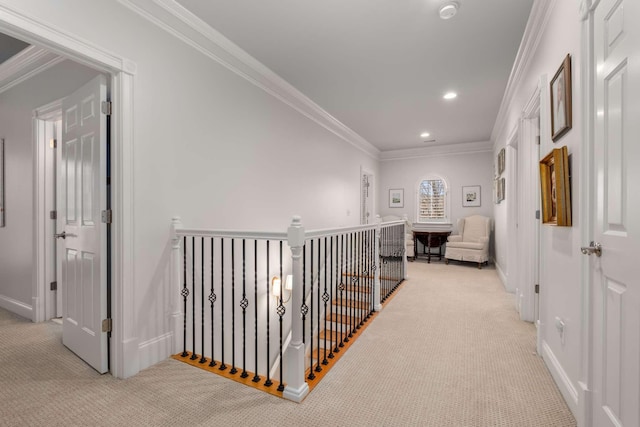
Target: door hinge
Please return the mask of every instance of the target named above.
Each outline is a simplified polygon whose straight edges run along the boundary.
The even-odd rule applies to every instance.
[[[50,290],[53,291],[57,290],[57,281],[52,281],[54,282],[50,282]]]
[[[57,139],[53,138],[50,141],[50,148],[54,149],[57,148]]]
[[[534,289],[535,293],[535,294],[539,294],[540,286],[539,284],[536,284]]]
[[[536,135],[536,145],[540,145],[541,141],[541,138],[539,134],[537,137]]]
[[[103,223],[110,224],[112,223],[112,210],[103,210],[101,213],[101,219]]]
[[[50,219],[52,220],[56,220],[57,218],[57,212],[56,210],[52,210],[51,212],[50,210]]]
[[[112,113],[112,103],[109,101],[103,101],[101,104],[101,112],[106,115],[111,115]]]
[[[535,213],[535,219],[540,219],[540,210],[536,210]]]
[[[102,324],[102,332],[111,332],[112,330],[112,319],[110,318],[106,318],[108,319],[103,319]]]

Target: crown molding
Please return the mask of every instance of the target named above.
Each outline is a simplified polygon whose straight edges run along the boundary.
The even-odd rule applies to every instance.
[[[63,58],[51,52],[46,49],[34,46],[29,46],[0,65],[0,94],[63,61]]]
[[[493,151],[493,141],[482,141],[480,142],[475,142],[441,145],[409,149],[383,151],[380,155],[380,161],[406,160],[410,159],[430,157],[438,157],[450,155],[459,155],[480,153]]]
[[[507,113],[515,95],[515,91],[519,87],[526,72],[529,68],[532,59],[535,54],[549,19],[554,4],[552,0],[535,0],[523,36],[505,91],[490,139],[494,142],[503,131],[507,121]]]
[[[380,150],[330,114],[286,81],[195,15],[173,0],[118,0],[118,2],[228,69],[263,90],[373,158],[379,160]]]

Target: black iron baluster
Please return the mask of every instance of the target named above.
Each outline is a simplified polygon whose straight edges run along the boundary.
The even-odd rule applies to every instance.
[[[336,318],[342,318],[345,312],[344,305],[346,302],[344,298],[345,284],[345,270],[344,266],[345,260],[345,235],[341,233],[340,240],[341,251],[340,274],[340,282],[339,286],[340,294],[340,303],[339,308],[340,314]],[[341,322],[336,322],[336,328],[340,330],[340,338],[339,342],[338,347],[344,347],[344,328]],[[336,350],[339,351],[339,348]]]
[[[258,268],[258,241],[254,239],[254,278],[255,282],[254,287],[254,349],[255,371],[254,376],[252,379],[253,382],[260,382],[260,377],[258,374],[258,276],[257,272]]]
[[[314,271],[314,242],[312,238],[310,241],[310,308],[310,326],[309,341],[310,345],[309,366],[309,374],[307,378],[311,380],[315,379],[315,375],[313,371],[313,336],[314,304],[314,293],[313,295],[314,277],[313,275]]]
[[[196,314],[195,309],[195,302],[196,298],[195,289],[195,236],[191,236],[192,250],[192,258],[191,256],[192,264],[192,290],[193,294],[192,303],[192,354],[189,360],[193,360],[197,359],[196,348],[196,339],[195,318]]]
[[[317,325],[317,345],[316,351],[317,355],[315,371],[319,372],[323,371],[320,365],[321,362],[320,357],[320,329],[321,325],[320,321],[321,311],[321,277],[320,279],[321,271],[321,240],[319,237],[317,241],[318,246],[317,263],[318,263],[317,286]]]
[[[242,355],[243,371],[241,374],[241,378],[248,378],[248,373],[246,370],[246,310],[248,306],[248,301],[246,297],[246,265],[245,238],[242,241],[242,299],[240,303],[240,307],[242,308]]]
[[[181,356],[184,357],[188,356],[187,347],[187,300],[189,295],[189,291],[187,285],[187,237],[183,235],[183,287],[181,293],[183,300],[183,351]]]
[[[334,238],[333,234],[330,238],[330,266],[329,270],[330,276],[329,288],[331,304],[330,302],[329,307],[329,318],[331,319],[333,316],[333,310],[335,293],[334,286],[334,277],[333,275],[335,262],[334,255]],[[329,331],[329,354],[328,356],[330,359],[334,358],[333,349],[334,329],[332,326],[327,332],[326,312],[325,315],[325,349],[326,347],[326,336]]]
[[[302,268],[303,273],[302,276],[302,299],[301,304],[302,326],[302,340],[304,345],[306,342],[305,338],[306,336],[306,316],[309,312],[309,308],[306,304],[306,277],[307,273],[306,266],[306,241],[303,247]]]
[[[352,298],[352,303],[350,308],[349,325],[349,337],[353,337],[353,333],[355,333],[355,325],[354,321],[355,317],[355,305],[359,299],[359,296],[356,289],[357,284],[358,280],[357,273],[358,275],[357,256],[357,239],[355,233],[351,233],[351,264],[353,269],[352,284],[351,288]]]
[[[283,304],[284,290],[283,288],[285,280],[283,276],[283,241],[279,241],[279,254],[280,276],[280,293],[279,304],[277,309],[277,313],[279,317],[280,344],[279,348],[280,364],[280,383],[277,389],[279,391],[284,391],[285,388],[283,380],[283,367],[284,363],[283,356],[283,317],[286,311]]]
[[[360,329],[363,322],[362,309],[362,301],[366,299],[364,284],[365,280],[364,275],[364,267],[363,263],[364,259],[363,246],[363,232],[359,231],[357,234],[358,238],[358,271],[359,269],[358,278],[358,290],[359,300],[357,304],[357,312],[356,329]]]
[[[266,380],[264,385],[268,387],[272,385],[273,383],[270,378],[270,372],[271,368],[270,363],[270,296],[270,242],[268,239],[266,242],[266,298],[267,302],[266,313],[266,347],[267,345],[266,354]]]
[[[353,282],[352,268],[353,270],[352,259],[352,234],[348,233],[346,236],[346,259],[344,281],[346,282],[345,303],[345,313],[343,317],[341,317],[341,325],[344,325],[345,332],[343,341],[346,343],[350,341],[350,330],[349,319],[351,311],[351,306],[353,294],[352,284]]]
[[[340,306],[340,302],[338,294],[340,284],[339,275],[339,240],[340,236],[336,234],[335,239],[335,278],[332,292],[336,307],[334,315],[337,316],[339,315]],[[339,352],[339,332],[338,327],[332,326],[332,330],[333,352],[335,353]]]
[[[231,291],[232,327],[232,341],[231,345],[232,357],[230,374],[234,374],[237,373],[235,362],[235,238],[231,238],[231,267],[232,271],[231,282]]]
[[[224,254],[224,238],[220,238],[220,243],[221,267],[221,363],[218,370],[225,370],[227,367],[224,360],[225,356],[225,296],[225,292]]]
[[[210,241],[211,249],[210,257],[211,271],[211,288],[210,292],[209,299],[211,306],[211,360],[208,366],[212,367],[216,365],[215,356],[215,336],[214,321],[215,315],[214,304],[216,300],[216,296],[214,288],[214,237],[211,237]]]
[[[205,316],[204,303],[205,305],[204,286],[205,279],[204,272],[204,237],[201,237],[201,347],[202,353],[200,358],[199,363],[205,363],[207,360],[204,355],[205,335]]]

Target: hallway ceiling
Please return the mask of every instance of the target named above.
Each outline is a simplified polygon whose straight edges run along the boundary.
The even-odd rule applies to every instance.
[[[382,151],[489,140],[531,8],[533,0],[460,0],[459,14],[448,20],[439,19],[438,10],[446,0],[327,0],[315,2],[284,0],[273,2],[249,0],[176,0],[183,6],[279,75],[335,117]],[[446,101],[442,98],[447,91],[457,91],[458,98]],[[430,132],[429,138],[421,138],[420,133]],[[423,139],[437,139],[426,144]]]

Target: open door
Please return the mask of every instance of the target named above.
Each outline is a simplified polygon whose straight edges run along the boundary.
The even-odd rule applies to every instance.
[[[637,141],[640,134],[640,33],[640,3],[636,0],[602,0],[595,6],[593,27],[594,31],[593,43],[596,68],[595,82],[594,171],[595,196],[592,229],[593,242],[581,250],[590,257],[589,262],[592,291],[593,347],[593,426],[640,426],[640,412],[637,405],[640,400],[640,289],[638,257],[640,250],[640,203],[636,186],[640,180],[640,146]]]
[[[62,291],[63,342],[66,346],[99,372],[104,373],[108,371],[108,333],[103,331],[103,319],[107,319],[107,224],[102,222],[102,212],[107,210],[107,116],[101,112],[102,103],[107,100],[106,76],[100,75],[65,99],[62,106],[62,136],[61,140],[57,198],[58,217],[57,222],[57,279]]]

